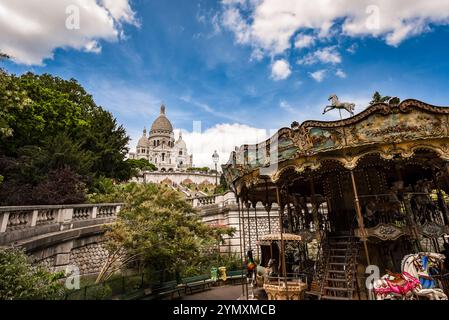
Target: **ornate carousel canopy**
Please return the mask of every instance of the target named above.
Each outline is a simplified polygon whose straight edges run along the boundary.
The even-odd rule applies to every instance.
[[[306,121],[300,125],[294,121],[291,128],[282,128],[272,138],[255,145],[244,145],[232,152],[228,163],[222,166],[225,177],[228,183],[239,196],[243,188],[251,188],[255,193],[259,188],[261,196],[271,186],[277,183],[285,172],[294,172],[298,174],[314,171],[323,168],[328,162],[336,162],[345,169],[350,170],[356,168],[360,159],[371,155],[375,155],[385,160],[390,160],[398,158],[405,159],[413,157],[418,150],[427,150],[436,154],[444,163],[449,160],[449,108],[434,106],[417,100],[409,99],[397,104],[378,103],[370,106],[363,111],[349,118],[337,121]]]

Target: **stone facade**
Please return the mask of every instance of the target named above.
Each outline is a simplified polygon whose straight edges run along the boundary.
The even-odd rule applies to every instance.
[[[165,114],[165,106],[162,104],[160,111],[160,116],[153,122],[148,138],[146,129],[144,128],[142,137],[138,141],[135,153],[129,153],[129,159],[146,159],[157,167],[159,171],[182,171],[192,166],[193,156],[188,154],[186,143],[182,138],[182,134],[180,133],[178,140],[175,141],[173,130],[173,126]]]

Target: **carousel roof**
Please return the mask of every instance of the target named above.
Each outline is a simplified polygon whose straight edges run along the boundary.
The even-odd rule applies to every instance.
[[[267,183],[276,183],[286,170],[292,170],[298,173],[302,173],[309,169],[317,171],[327,161],[337,161],[346,169],[351,170],[355,168],[359,160],[367,155],[376,154],[383,159],[390,160],[397,157],[406,158],[412,157],[416,150],[425,149],[436,152],[441,159],[449,160],[449,108],[434,106],[417,100],[409,99],[396,104],[380,103],[369,106],[363,111],[349,118],[336,121],[306,121],[301,124],[294,122],[291,128],[281,128],[272,138],[255,145],[244,145],[232,152],[228,163],[222,166],[225,177],[229,185],[239,194],[244,186],[249,187],[263,188]]]
[[[260,237],[259,236],[259,241],[281,241],[281,234],[279,233],[276,233],[272,234],[264,235]],[[298,235],[294,234],[287,233],[283,233],[282,236],[284,241],[302,241],[302,237]]]

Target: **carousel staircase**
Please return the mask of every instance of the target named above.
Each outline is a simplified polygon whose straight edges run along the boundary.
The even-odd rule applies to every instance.
[[[327,238],[326,244],[323,249],[323,256],[326,262],[323,277],[321,282],[320,299],[325,300],[352,300],[356,293],[359,294],[357,279],[357,258],[359,250],[359,241],[350,234],[330,234]]]

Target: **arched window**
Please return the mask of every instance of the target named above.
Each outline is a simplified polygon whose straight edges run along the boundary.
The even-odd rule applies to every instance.
[[[165,160],[165,153],[162,153],[162,162],[166,161]]]
[[[180,157],[181,156],[182,156],[183,153],[181,149],[179,152]]]

